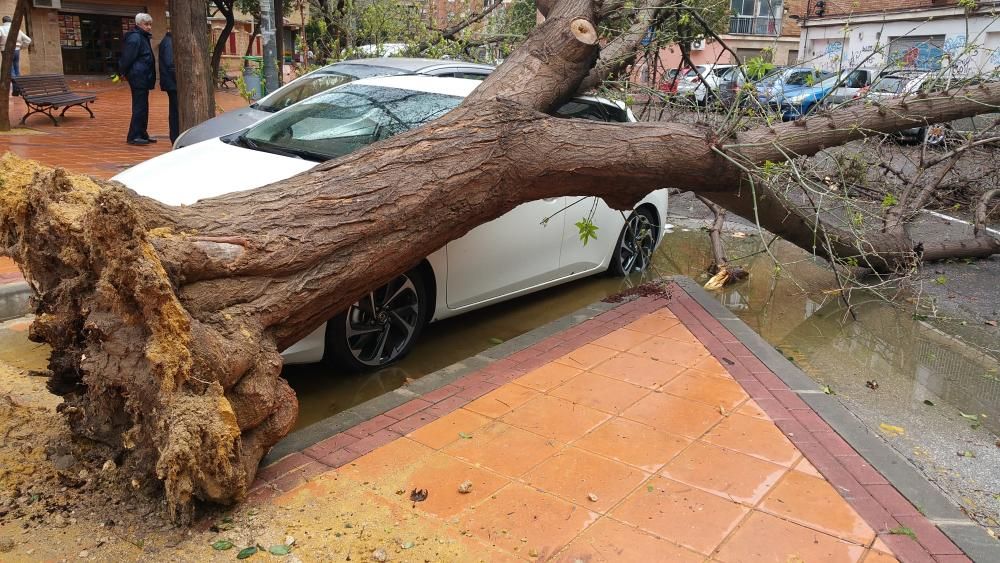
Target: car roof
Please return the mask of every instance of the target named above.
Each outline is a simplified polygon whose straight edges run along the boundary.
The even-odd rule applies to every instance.
[[[457,60],[447,59],[416,58],[398,57],[381,57],[379,58],[370,58],[352,59],[338,62],[317,70],[317,73],[337,72],[345,66],[361,66],[396,69],[416,73],[443,66],[450,66],[466,68],[477,68],[485,70],[491,70],[495,67],[488,65]]]
[[[436,77],[420,75],[396,75],[367,78],[354,81],[339,87],[337,89],[350,86],[367,85],[411,90],[419,92],[466,97],[478,86],[483,83],[482,80],[446,77]],[[591,96],[578,96],[573,99],[595,101],[616,106],[622,109],[627,109],[622,103],[607,99]]]

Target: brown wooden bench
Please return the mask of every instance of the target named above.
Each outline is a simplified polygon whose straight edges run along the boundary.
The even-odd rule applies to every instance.
[[[38,112],[47,115],[52,121],[54,125],[59,126],[53,112],[62,107],[61,118],[70,107],[80,106],[87,110],[91,118],[95,117],[88,104],[97,98],[96,92],[74,92],[70,90],[64,76],[59,74],[45,74],[41,75],[24,75],[12,78],[15,87],[20,93],[29,110],[21,119],[21,125],[25,124],[27,117]]]

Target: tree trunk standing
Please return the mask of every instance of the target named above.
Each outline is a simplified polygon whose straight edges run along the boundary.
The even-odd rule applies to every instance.
[[[171,25],[173,30],[179,99],[180,130],[183,131],[215,116],[214,82],[209,55],[209,31],[206,24],[207,0],[171,0],[170,5]]]
[[[284,80],[284,72],[283,74],[285,52],[284,31],[285,0],[272,0],[274,9],[275,18],[275,32],[276,36],[275,45],[275,49],[277,65],[277,71],[278,81],[275,89],[281,86]]]
[[[0,62],[0,131],[10,131],[11,127],[9,111],[11,87],[11,74],[13,66],[13,56],[2,56],[2,62]],[[3,48],[3,54],[12,54],[15,50],[18,34],[21,29],[21,25],[29,6],[27,0],[19,0],[15,7],[9,33]]]
[[[213,0],[216,7],[225,17],[225,24],[213,49],[211,63],[211,73],[213,84],[218,83],[220,77],[221,59],[228,40],[235,26],[235,20],[233,8],[233,0]]]
[[[278,76],[279,71],[276,47],[274,0],[260,0],[261,12],[261,34],[263,45],[263,54],[262,63],[264,71],[265,91],[269,93],[277,89],[280,84]]]
[[[766,127],[724,139],[705,127],[675,123],[609,123],[555,118],[542,113],[574,95],[598,56],[597,16],[591,0],[562,0],[550,8],[545,22],[455,110],[424,127],[401,134],[273,185],[173,208],[133,194],[116,185],[43,169],[8,157],[0,161],[0,172],[7,181],[0,190],[0,246],[15,257],[37,295],[37,316],[29,335],[52,346],[50,389],[66,398],[64,411],[75,433],[120,448],[124,468],[140,480],[162,480],[171,511],[181,519],[190,514],[192,498],[231,503],[244,495],[262,455],[291,428],[297,414],[296,396],[280,376],[282,351],[375,287],[410,269],[450,241],[530,200],[575,195],[601,196],[613,208],[626,209],[669,179],[671,187],[698,192],[717,202],[737,193],[733,204],[743,215],[755,216],[748,185],[756,165],[809,154],[859,138],[867,131],[894,131],[913,127],[913,119],[948,120],[973,115],[1000,104],[1000,83],[977,86],[939,96],[837,110],[824,117]],[[773,198],[761,201],[763,226],[808,249],[815,234],[814,217]],[[855,253],[862,244],[849,232],[830,249]],[[889,251],[913,247],[912,241],[889,241]],[[900,260],[891,254],[878,259],[890,268]]]

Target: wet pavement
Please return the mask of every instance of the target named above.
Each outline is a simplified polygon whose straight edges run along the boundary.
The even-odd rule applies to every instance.
[[[124,82],[114,83],[106,77],[71,77],[67,79],[71,90],[97,92],[97,100],[90,105],[96,117],[92,120],[84,109],[71,108],[55,127],[47,117],[37,114],[30,116],[24,126],[18,124],[26,112],[24,102],[18,97],[10,97],[10,118],[16,130],[0,133],[0,154],[7,151],[53,166],[57,166],[106,179],[131,166],[170,150],[166,92],[151,89],[149,103],[149,134],[159,142],[146,146],[133,146],[126,144],[125,139],[130,119],[130,90]],[[223,111],[245,106],[246,102],[235,93],[222,91],[216,93],[216,107]]]
[[[744,345],[678,286],[668,286],[665,293],[606,308],[605,312],[308,447],[261,470],[250,501],[264,512],[276,506],[290,535],[311,537],[299,550],[306,557],[342,557],[345,552],[363,555],[380,550],[397,558],[457,560],[686,561],[967,561],[962,552],[845,442],[794,392]],[[350,529],[379,530],[367,536]],[[332,536],[316,531],[345,530]]]

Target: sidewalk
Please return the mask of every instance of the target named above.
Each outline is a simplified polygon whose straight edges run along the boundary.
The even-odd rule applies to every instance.
[[[665,295],[649,295],[618,306],[437,388],[380,413],[319,441],[312,426],[276,446],[278,452],[300,449],[261,470],[250,499],[259,506],[277,508],[294,519],[287,526],[310,538],[296,545],[299,556],[307,559],[345,550],[367,560],[374,549],[388,549],[394,559],[613,561],[966,561],[970,559],[800,397],[820,391],[794,391],[754,353],[716,318],[680,286],[671,283]],[[347,528],[386,529],[399,538],[424,538],[394,545],[376,532],[343,530]],[[427,489],[426,501],[411,501],[411,492]],[[886,455],[865,445],[866,456]]]
[[[84,109],[71,107],[56,127],[47,116],[36,114],[31,116],[23,127],[19,123],[26,110],[23,100],[18,97],[10,97],[10,113],[12,126],[29,128],[0,134],[0,154],[7,151],[53,166],[60,166],[76,172],[108,179],[126,168],[170,150],[166,93],[159,90],[150,91],[149,133],[160,142],[147,146],[133,146],[126,144],[125,139],[130,119],[131,97],[126,83],[115,84],[105,77],[68,79],[70,89],[78,91],[96,91],[99,96],[90,106],[96,117],[92,120]],[[217,113],[245,106],[246,102],[235,93],[216,92]]]

